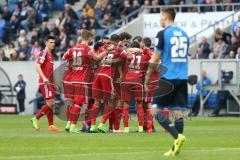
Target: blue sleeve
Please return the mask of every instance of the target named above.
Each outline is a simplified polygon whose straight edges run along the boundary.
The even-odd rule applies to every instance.
[[[165,32],[162,31],[158,32],[158,33],[156,37],[155,47],[155,51],[162,51],[163,50],[164,42],[164,33]]]

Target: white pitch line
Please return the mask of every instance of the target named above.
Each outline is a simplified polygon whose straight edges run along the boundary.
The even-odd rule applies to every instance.
[[[63,154],[47,155],[43,156],[45,155],[26,156],[18,156],[4,157],[0,157],[0,160],[12,160],[18,159],[18,160],[22,159],[26,160],[27,159],[36,159],[53,158],[58,158],[56,157],[62,158],[67,157],[65,158],[76,157],[82,157],[95,156],[112,155],[121,155],[138,154],[156,153],[163,152],[163,150],[153,150],[151,151],[130,152],[124,152],[106,153],[91,153],[75,154],[69,155],[71,154]],[[230,151],[240,151],[240,148],[210,148],[208,149],[192,149],[184,150],[183,148],[183,152],[204,152],[211,151],[209,152]]]

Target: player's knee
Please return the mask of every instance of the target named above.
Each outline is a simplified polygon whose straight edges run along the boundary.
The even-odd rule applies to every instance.
[[[182,111],[178,110],[177,110],[173,112],[174,118],[175,120],[183,118],[183,114]]]
[[[50,105],[48,106],[52,108],[55,107],[55,100],[53,99],[49,99],[51,100],[47,100],[47,104]]]
[[[163,120],[166,118],[163,114],[162,112],[158,112],[154,114],[155,121],[156,120],[159,122],[165,121]]]

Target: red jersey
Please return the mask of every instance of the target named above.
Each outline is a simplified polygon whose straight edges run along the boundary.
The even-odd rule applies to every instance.
[[[115,60],[120,58],[121,49],[117,48],[113,50],[108,52],[107,54],[102,60],[99,65],[98,71],[97,71],[96,75],[104,75],[111,78],[112,79],[114,79],[117,71],[117,67],[116,64],[109,64],[104,62],[108,61],[106,62],[111,62],[111,60]]]
[[[80,44],[75,46],[68,51],[65,56],[68,61],[72,60],[72,64],[71,78],[71,82],[74,83],[90,83],[91,81],[91,75],[93,60],[92,58],[93,56],[90,51],[91,50],[90,47],[84,44]]]
[[[44,75],[49,81],[53,83],[53,72],[54,66],[53,68],[54,62],[53,64],[54,59],[51,53],[50,53],[45,50],[41,51],[37,59],[37,63],[41,65],[41,68]],[[39,84],[43,84],[43,80],[41,76],[39,79]]]
[[[141,85],[144,81],[145,76],[145,72],[147,71],[150,58],[149,56],[145,54],[141,54],[133,53],[133,55],[132,60],[127,60],[127,62],[125,64],[125,70],[123,80],[125,82],[132,82],[141,83]],[[125,58],[127,55],[128,54],[125,54]]]
[[[63,60],[67,60],[66,61],[64,68],[64,73],[63,82],[70,82],[71,80],[72,72],[72,68],[73,60],[68,56],[70,56],[69,51],[69,49],[63,56]]]

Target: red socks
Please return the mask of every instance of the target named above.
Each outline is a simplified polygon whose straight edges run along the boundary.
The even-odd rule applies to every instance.
[[[110,105],[111,106],[106,106],[104,110],[104,112],[101,123],[105,124],[106,122],[107,121],[114,110],[114,107]]]
[[[49,104],[45,104],[40,110],[37,114],[36,116],[36,120],[37,118],[39,120],[45,113],[47,118],[48,119],[48,123],[49,125],[53,125],[53,113],[52,109],[47,105]]]
[[[114,128],[115,130],[119,130],[120,126],[121,116],[122,118],[122,113],[123,109],[121,108],[116,108],[113,113],[114,115]]]
[[[80,114],[81,109],[80,106],[75,104],[72,108],[71,111],[71,123],[76,125]]]
[[[139,126],[143,126],[144,114],[144,110],[142,104],[137,104],[137,112],[138,118]]]
[[[124,107],[122,111],[123,120],[124,126],[124,127],[128,127],[129,113],[129,108],[128,107]]]
[[[66,111],[66,115],[67,121],[71,121],[71,112],[72,106],[67,106]]]
[[[94,104],[94,105],[91,106],[90,115],[91,126],[92,125],[96,125],[96,119],[98,115],[99,111],[99,107],[98,106]]]
[[[147,109],[146,115],[146,119],[147,125],[146,124],[147,132],[152,132],[153,130],[153,118],[151,113],[151,109]]]

